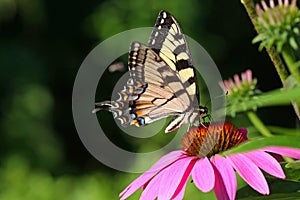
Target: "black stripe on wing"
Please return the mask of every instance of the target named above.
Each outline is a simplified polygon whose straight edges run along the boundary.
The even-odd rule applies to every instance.
[[[191,54],[188,48],[186,40],[178,23],[174,17],[168,12],[164,10],[160,12],[149,40],[148,45],[150,47],[166,62],[171,69],[178,72],[181,81],[186,87],[190,86],[190,89],[186,88],[189,94],[193,100],[193,103],[199,105],[199,91],[195,68],[192,64]]]

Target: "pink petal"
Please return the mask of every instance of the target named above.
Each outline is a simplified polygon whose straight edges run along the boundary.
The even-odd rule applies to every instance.
[[[235,199],[237,184],[235,173],[232,167],[228,161],[224,158],[218,155],[216,155],[211,158],[211,163],[213,164],[214,168],[215,180],[215,184],[214,188],[216,195],[218,199],[228,199],[233,200]]]
[[[126,188],[121,192],[119,196],[121,199],[122,200],[127,198],[128,197],[133,193],[140,188],[145,184],[156,174],[162,169],[169,165],[180,158],[183,154],[182,155],[182,151],[173,151],[159,159],[159,161],[154,164],[150,169],[136,179]]]
[[[215,177],[213,168],[209,160],[208,160],[206,156],[205,158],[197,160],[197,161],[192,171],[192,174],[193,180],[195,184],[200,190],[204,192],[208,192],[213,189],[215,181]]]
[[[221,81],[220,80],[219,85],[223,90],[224,91],[226,91],[227,90],[224,83]]]
[[[258,151],[254,151],[246,153],[244,155],[251,160],[254,164],[268,173],[276,177],[281,178],[285,178],[285,175],[280,165],[274,157],[273,157],[269,154],[263,151],[257,150]]]
[[[229,78],[228,81],[229,88],[235,88],[236,87],[235,84],[231,78]]]
[[[246,72],[246,78],[249,84],[250,83],[252,82],[252,71],[248,69],[249,70],[246,70],[245,74]]]
[[[133,193],[140,188],[150,180],[156,173],[157,172],[146,172],[140,176],[136,179],[126,188],[121,192],[119,196],[121,200],[123,200],[130,196]]]
[[[193,168],[194,168],[195,162],[196,164],[196,159],[194,160],[192,160],[185,173],[183,176],[183,177],[172,198],[174,200],[182,200],[184,195],[185,189],[191,173]]]
[[[300,149],[288,147],[270,146],[272,147],[266,147],[262,149],[265,151],[270,152],[278,154],[289,157],[297,159],[300,159]]]
[[[159,173],[151,180],[150,181],[145,188],[141,195],[140,200],[155,200],[158,195],[158,188],[160,184],[165,184],[161,181],[164,174],[165,173],[168,171],[168,168],[167,168],[165,169]]]
[[[283,0],[278,0],[279,7],[280,6],[283,4],[282,1]]]
[[[148,172],[153,171],[157,172],[164,168],[175,161],[182,157],[185,157],[184,152],[180,150],[176,151],[173,151],[165,155],[158,160],[148,171]]]
[[[246,182],[254,189],[262,194],[269,194],[269,188],[266,180],[259,168],[249,159],[244,155],[242,154],[235,154],[237,155],[232,155],[227,157],[227,159],[235,169]]]
[[[185,158],[178,160],[171,165],[170,165],[162,176],[161,183],[159,186],[158,193],[158,199],[163,200],[169,200],[174,194],[182,179],[187,177],[183,177],[189,166],[191,162],[196,157],[185,157]]]
[[[241,86],[241,82],[239,77],[236,73],[236,75],[234,75],[234,80],[237,87],[240,87]]]
[[[284,3],[285,6],[288,6],[289,5],[289,1],[287,0],[285,0]]]
[[[261,1],[261,3],[265,11],[269,10],[268,9],[268,7],[266,3],[264,2],[266,1]]]

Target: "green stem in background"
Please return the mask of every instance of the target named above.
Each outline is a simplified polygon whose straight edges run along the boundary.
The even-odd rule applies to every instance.
[[[248,110],[247,115],[249,119],[256,128],[262,135],[266,137],[269,137],[274,136],[272,134],[263,123],[253,111],[249,111]]]
[[[278,126],[274,126],[266,125],[267,129],[271,131],[274,135],[281,135],[294,136],[298,136],[299,138],[300,134],[300,129],[294,128],[286,128]],[[255,126],[249,126],[251,127],[247,127],[248,132],[251,133],[258,132],[257,128],[253,127]]]
[[[294,53],[290,47],[286,45],[283,49],[282,54],[284,60],[290,72],[296,80],[298,84],[299,86],[300,84],[300,72],[297,65],[296,66],[296,62],[295,58]]]
[[[237,102],[232,104],[227,105],[226,110],[227,110],[226,114],[228,115],[235,116],[235,114],[240,112],[244,112],[248,110],[254,110],[258,108],[274,106],[290,105],[291,101],[296,101],[300,102],[300,87],[297,87],[288,89],[281,90],[283,89],[278,89],[255,96],[254,97],[249,99],[245,99],[241,102]],[[220,109],[215,112],[215,115],[219,117],[224,115],[224,109]]]
[[[277,51],[273,48],[271,48],[265,47],[268,54],[274,65],[281,80],[281,81],[283,85],[288,76],[288,72],[287,72],[283,63]],[[252,23],[253,23],[254,27],[258,34],[259,34],[263,31],[259,29],[258,22],[258,16],[255,9],[254,4],[252,0],[243,0],[240,2],[242,2],[250,18]]]
[[[298,86],[300,86],[300,72],[298,68],[298,64],[296,61],[294,53],[290,46],[286,45],[283,49],[282,54],[284,60],[289,70],[292,75],[292,79],[293,77],[297,83]],[[294,108],[296,114],[299,120],[300,120],[300,111],[299,113],[300,108],[298,103],[294,101],[292,101],[292,104]]]

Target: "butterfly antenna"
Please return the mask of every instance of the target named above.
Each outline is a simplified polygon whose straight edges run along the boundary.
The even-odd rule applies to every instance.
[[[95,107],[96,106],[92,111],[92,113],[95,113],[101,110],[111,111],[112,103],[111,101],[102,101],[104,102],[99,102],[95,103]]]

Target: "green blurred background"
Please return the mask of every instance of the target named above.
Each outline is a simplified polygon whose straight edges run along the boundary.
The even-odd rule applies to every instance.
[[[160,10],[164,9],[172,13],[180,23],[185,33],[200,43],[209,53],[217,65],[224,79],[250,67],[258,81],[259,90],[266,91],[277,88],[281,86],[279,79],[265,51],[258,52],[258,45],[251,45],[255,32],[240,1],[222,1],[210,0],[202,1],[192,0],[186,1],[172,0],[162,1],[130,0],[126,1],[110,0],[69,1],[45,0],[0,0],[0,86],[1,96],[0,101],[1,129],[0,166],[0,199],[73,199],[98,199],[117,199],[120,192],[138,175],[119,172],[103,165],[89,154],[81,142],[74,127],[71,105],[72,97],[72,89],[76,74],[84,58],[98,43],[115,34],[129,29],[141,27],[152,27]],[[281,125],[287,127],[293,127],[297,126],[295,116],[291,107],[278,107],[270,109],[262,109],[257,112],[266,123],[273,125]],[[121,134],[109,113],[103,113],[103,117],[108,126],[112,127],[109,137],[122,146],[139,151],[143,151],[153,145],[159,145],[164,138],[162,133],[150,142],[137,143],[128,141],[123,142]],[[106,81],[106,85],[111,85],[99,99],[109,99],[113,82],[117,80],[124,72],[107,73],[107,77],[101,81]],[[186,200],[201,194],[191,183],[187,188]],[[238,126],[246,126],[250,124],[243,116],[239,116]],[[213,194],[206,194],[201,197],[207,199],[215,198]],[[131,198],[137,199],[139,192]]]

